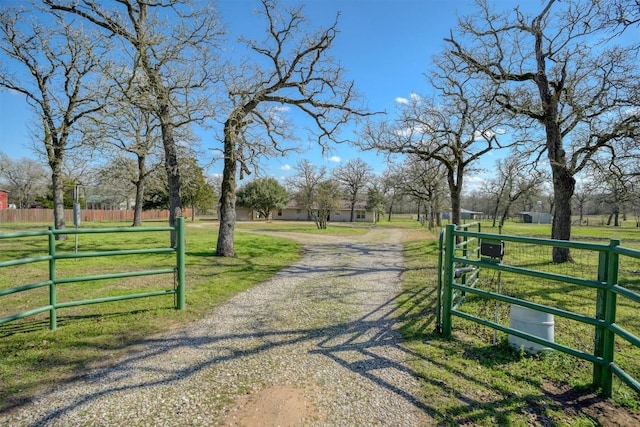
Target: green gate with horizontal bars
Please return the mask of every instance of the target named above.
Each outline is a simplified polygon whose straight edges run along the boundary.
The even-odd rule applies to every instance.
[[[48,287],[48,304],[0,317],[0,325],[13,321],[49,311],[49,328],[54,331],[57,327],[57,311],[62,308],[101,303],[174,294],[174,304],[176,309],[185,309],[185,218],[179,218],[175,227],[124,227],[120,228],[66,229],[56,230],[51,227],[47,230],[10,233],[0,234],[0,240],[43,236],[48,239],[48,251],[46,255],[0,261],[0,269],[36,263],[48,263],[48,280],[0,289],[0,298],[15,294]],[[176,247],[164,247],[84,252],[66,253],[57,253],[55,236],[103,233],[140,233],[143,232],[168,232],[176,234]],[[111,273],[97,275],[59,278],[56,265],[59,260],[135,255],[169,254],[175,253],[175,262],[165,268]],[[123,293],[119,295],[90,299],[60,302],[58,298],[58,288],[63,285],[101,280],[147,276],[152,275],[173,275],[173,288],[134,293]]]
[[[614,375],[636,392],[640,393],[639,339],[640,317],[636,308],[640,306],[640,282],[637,277],[640,272],[640,251],[620,246],[620,240],[610,240],[608,244],[546,239],[485,233],[481,232],[479,222],[460,226],[449,224],[441,234],[438,283],[437,328],[444,336],[451,337],[454,317],[462,318],[551,349],[557,350],[593,363],[593,386],[600,388],[603,394],[611,396]],[[590,344],[576,347],[508,326],[496,319],[489,319],[463,309],[465,299],[470,296],[500,304],[514,305],[559,317],[562,322],[575,322],[592,330]],[[532,260],[531,254],[548,249],[549,255],[553,247],[569,248],[576,262],[560,264]],[[497,273],[513,277],[512,284],[505,289],[495,291],[486,286]],[[548,285],[544,292],[536,293],[523,284],[526,280],[534,280]],[[628,314],[619,317],[618,311],[623,304]],[[510,256],[511,249],[518,253]],[[620,274],[623,265],[625,274]]]

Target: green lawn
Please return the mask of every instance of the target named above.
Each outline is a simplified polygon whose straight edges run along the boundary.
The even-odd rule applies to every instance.
[[[67,378],[92,366],[116,357],[137,340],[202,318],[217,305],[270,276],[299,258],[301,248],[290,240],[265,236],[254,232],[265,231],[358,235],[366,232],[367,224],[330,224],[329,230],[317,230],[313,223],[238,223],[236,238],[237,259],[214,257],[217,228],[211,223],[199,222],[187,225],[187,308],[183,312],[173,309],[173,297],[150,298],[59,310],[59,330],[50,333],[46,316],[41,315],[0,326],[0,407],[16,399],[30,396],[45,385]],[[598,425],[597,418],[562,403],[567,395],[589,388],[592,365],[574,357],[555,352],[542,356],[529,356],[510,349],[503,334],[498,334],[495,346],[493,332],[487,328],[454,317],[454,339],[444,339],[435,332],[436,278],[439,230],[431,232],[408,218],[380,222],[377,227],[400,227],[410,239],[405,248],[406,266],[400,303],[402,330],[413,361],[411,366],[423,379],[422,393],[439,425]],[[594,310],[594,293],[572,286],[525,279],[504,274],[499,280],[503,292],[589,314]],[[575,263],[559,266],[550,264],[550,253],[535,248],[507,245],[505,258],[512,262],[589,277],[594,274],[594,257],[579,251],[573,253]],[[60,275],[133,268],[156,268],[168,259],[137,256],[107,258],[78,262],[71,260],[60,265]],[[622,240],[623,247],[640,248],[640,229],[625,224],[622,228],[595,226],[573,228],[573,239],[605,242],[610,238]],[[144,280],[140,278],[123,283],[113,280],[107,287],[88,284],[70,286],[60,298],[86,297],[87,288],[97,296],[123,290],[157,288],[158,279]],[[120,237],[107,240],[103,235],[81,235],[78,242],[82,251],[153,244],[159,238],[153,234],[141,233],[131,239]],[[590,351],[593,332],[590,328],[556,318],[556,340]],[[5,268],[0,278],[0,288],[41,280],[44,273],[36,267]],[[47,240],[28,239],[20,246],[8,246],[0,240],[0,259],[44,253]],[[548,238],[550,234],[550,225],[506,223],[502,233]],[[640,355],[636,349],[619,343],[615,360],[640,378]],[[617,318],[633,333],[640,336],[639,307],[621,301]],[[613,403],[640,412],[640,401],[637,395],[616,381]],[[464,310],[493,319],[497,312],[494,303],[471,297],[464,304]],[[633,288],[640,266],[628,259],[622,270],[622,277]],[[10,306],[41,304],[47,295],[21,296],[14,300]],[[58,251],[73,251],[75,242],[73,238],[58,244]],[[497,313],[500,322],[508,322],[506,308],[500,306]],[[497,276],[487,273],[486,286],[497,287]],[[483,232],[497,233],[489,224],[483,224]],[[29,225],[21,228],[42,230],[42,225]],[[7,224],[1,224],[0,233],[9,231]],[[4,299],[0,315],[7,311]],[[171,286],[172,278],[165,284]]]
[[[489,328],[455,317],[453,339],[444,339],[435,332],[435,304],[438,248],[437,233],[425,233],[423,238],[418,238],[406,246],[407,267],[402,298],[403,316],[403,333],[408,345],[418,356],[413,367],[425,378],[423,392],[433,404],[435,417],[439,425],[526,425],[531,422],[547,425],[599,425],[593,414],[567,409],[563,398],[589,387],[592,379],[592,364],[559,352],[537,356],[529,356],[509,348],[506,334],[498,333],[494,345],[494,332]],[[593,316],[595,310],[595,292],[567,284],[504,274],[500,277],[491,270],[486,270],[478,286],[483,289],[495,291],[499,285],[502,293]],[[597,271],[597,257],[582,251],[573,251],[574,264],[552,265],[550,249],[542,249],[506,242],[504,263],[594,279]],[[574,240],[607,242],[610,238],[622,240],[622,246],[640,249],[640,230],[634,227],[615,229],[614,227],[573,227]],[[593,328],[555,317],[555,341],[589,352],[593,349]],[[469,294],[459,309],[508,326],[508,307]],[[616,361],[636,377],[640,379],[640,351],[617,338]],[[640,337],[639,306],[618,299],[618,322]],[[549,238],[550,225],[506,223],[502,233]],[[633,392],[614,379],[614,405],[623,405],[635,411],[640,411],[640,398]],[[621,281],[631,281],[640,269],[637,260],[621,260]],[[491,233],[499,232],[484,223],[481,231]]]
[[[301,256],[300,246],[289,240],[240,231],[236,233],[237,258],[219,258],[214,256],[218,229],[209,224],[199,228],[188,222],[186,257],[186,311],[174,310],[173,295],[83,306],[58,310],[58,329],[54,332],[49,331],[47,313],[0,325],[0,408],[12,400],[27,397],[45,385],[64,380],[94,364],[107,361],[141,338],[202,318],[216,306],[238,293],[266,279]],[[110,272],[165,268],[175,265],[175,255],[138,255],[58,261],[57,277],[103,274]],[[59,286],[58,302],[172,288],[174,277],[167,275],[89,282]],[[79,251],[88,251],[145,247],[168,247],[168,233],[144,233],[121,234],[87,234],[79,236]],[[0,240],[0,260],[43,255],[47,253],[47,237]],[[0,289],[44,280],[48,272],[46,262],[24,266],[3,268],[0,277]],[[2,297],[0,317],[48,304],[48,289],[41,289]],[[29,230],[41,230],[46,226],[29,224],[11,228],[4,223],[0,228],[0,233]],[[74,252],[76,237],[70,236],[68,240],[57,244],[56,252]],[[105,223],[91,226],[122,227],[128,224]],[[150,223],[145,225],[158,226],[166,223]]]

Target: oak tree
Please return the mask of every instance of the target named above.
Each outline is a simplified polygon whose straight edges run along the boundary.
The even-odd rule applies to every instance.
[[[221,26],[218,20],[218,13],[206,1],[204,8],[194,8],[192,2],[185,0],[161,0],[150,2],[146,0],[115,0],[98,2],[91,0],[42,0],[52,10],[70,13],[95,25],[112,38],[118,40],[123,48],[119,50],[121,63],[118,69],[125,70],[120,78],[114,74],[116,84],[134,95],[129,99],[138,107],[152,113],[159,122],[164,150],[165,169],[168,177],[169,205],[169,222],[173,227],[182,210],[178,145],[175,134],[177,129],[189,123],[208,119],[212,115],[209,100],[212,83],[217,80],[216,44],[221,34]],[[175,246],[175,233],[171,233],[171,244]]]
[[[340,184],[344,191],[346,198],[349,202],[350,208],[350,222],[355,221],[355,206],[365,188],[369,183],[373,174],[371,167],[361,159],[356,159],[350,160],[345,164],[338,167],[333,170],[333,178]]]
[[[67,154],[79,148],[83,144],[76,132],[78,125],[103,107],[98,101],[97,93],[109,90],[101,86],[98,63],[98,59],[105,49],[100,44],[101,38],[84,31],[74,29],[54,14],[45,22],[43,15],[34,9],[19,9],[4,7],[0,16],[0,54],[4,58],[0,70],[0,87],[22,94],[37,117],[38,128],[33,130],[42,144],[39,150],[43,152],[51,169],[51,194],[55,229],[65,229],[64,208],[64,180],[63,165]],[[65,239],[66,235],[57,235],[56,238]]]
[[[511,114],[513,126],[524,132],[539,129],[540,136],[532,138],[526,143],[538,157],[545,152],[552,173],[554,214],[551,238],[569,240],[571,232],[571,201],[575,188],[575,175],[585,168],[595,154],[603,151],[614,153],[618,144],[625,139],[640,135],[640,113],[637,108],[639,96],[638,38],[633,38],[631,43],[623,45],[617,36],[627,29],[637,30],[638,7],[636,0],[616,0],[614,8],[608,8],[605,2],[572,0],[566,1],[546,0],[537,13],[528,14],[519,7],[503,12],[494,12],[486,0],[478,0],[478,12],[459,20],[459,30],[445,39],[451,52],[470,76],[483,77],[496,104]],[[565,262],[571,260],[568,248],[554,247],[553,262]]]
[[[289,200],[289,196],[287,190],[274,178],[260,178],[251,181],[238,189],[237,196],[237,201],[238,205],[252,208],[260,214],[266,220],[270,220],[272,212],[285,206]]]
[[[338,18],[328,26],[313,33],[307,31],[308,22],[304,16],[302,7],[297,6],[280,9],[274,0],[261,0],[261,13],[266,23],[266,38],[262,41],[243,39],[239,40],[248,48],[247,58],[240,66],[231,68],[226,78],[226,82],[230,105],[224,124],[223,135],[223,152],[224,164],[220,203],[220,225],[217,243],[217,256],[235,256],[234,244],[235,212],[237,179],[251,172],[250,166],[260,157],[281,154],[292,149],[286,142],[295,141],[294,128],[288,114],[289,109],[295,110],[298,122],[307,124],[307,132],[314,141],[324,147],[331,142],[338,141],[340,128],[355,117],[367,114],[361,106],[356,105],[357,97],[353,82],[346,79],[344,68],[329,55],[338,31]]]

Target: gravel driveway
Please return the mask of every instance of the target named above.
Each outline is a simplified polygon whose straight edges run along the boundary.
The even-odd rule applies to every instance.
[[[396,305],[403,265],[400,230],[372,228],[365,236],[340,238],[315,235],[289,234],[305,245],[305,255],[300,262],[285,269],[271,279],[237,296],[217,309],[207,318],[165,335],[147,339],[111,366],[91,371],[9,414],[0,414],[0,426],[176,426],[180,425],[277,426],[359,426],[363,425],[418,426],[432,424],[425,405],[420,401],[418,382],[407,363],[414,357],[401,346],[396,328],[396,318],[400,311]]]

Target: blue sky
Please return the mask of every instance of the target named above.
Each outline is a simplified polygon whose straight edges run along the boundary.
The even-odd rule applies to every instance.
[[[364,95],[370,110],[394,112],[398,98],[408,98],[413,93],[425,94],[428,90],[423,74],[428,70],[432,56],[440,51],[444,45],[443,39],[456,24],[456,13],[465,14],[471,9],[471,0],[308,0],[280,2],[282,4],[305,4],[305,13],[312,28],[324,27],[332,23],[336,13],[340,10],[339,31],[332,53],[348,71],[348,77],[354,80],[358,91]],[[1,90],[0,95],[0,150],[14,159],[34,156],[29,148],[32,144],[27,126],[33,117],[22,97]],[[262,174],[281,178],[292,175],[292,167],[301,159],[308,159],[317,164],[331,168],[358,157],[366,161],[378,174],[387,168],[384,159],[370,152],[365,153],[346,144],[333,146],[332,152],[324,156],[316,148],[295,156],[272,159],[264,164]],[[229,37],[233,41],[239,34],[248,37],[260,37],[264,30],[264,23],[253,13],[259,6],[258,0],[223,0],[218,3],[221,15],[230,32]],[[210,133],[199,133],[205,148],[219,144]],[[342,136],[346,138],[357,138],[353,128],[346,128]],[[221,164],[216,164],[208,171],[212,173],[221,173]],[[15,3],[15,0],[0,0],[0,4]],[[500,0],[499,5],[514,4],[506,0]]]

